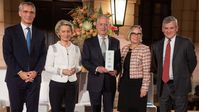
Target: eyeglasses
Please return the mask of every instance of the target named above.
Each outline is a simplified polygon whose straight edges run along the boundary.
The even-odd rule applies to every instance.
[[[136,36],[141,36],[142,34],[143,33],[138,33],[132,32],[131,35]]]

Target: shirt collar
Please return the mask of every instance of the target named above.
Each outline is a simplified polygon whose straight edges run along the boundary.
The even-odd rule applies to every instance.
[[[25,30],[26,30],[27,26],[28,27],[31,29],[32,29],[32,25],[28,26],[25,25],[21,22],[22,29]]]
[[[103,38],[107,39],[108,37],[108,35],[104,37],[103,37],[99,35],[98,34],[98,38],[101,40]]]
[[[65,49],[65,48],[69,49],[73,46],[72,42],[69,43],[71,44],[67,47],[62,46],[60,42],[61,41],[57,41],[58,46],[59,46]]]
[[[176,38],[176,34],[174,37],[170,39],[171,43],[173,40],[174,42]],[[168,41],[169,40],[166,36],[165,39],[165,41]]]

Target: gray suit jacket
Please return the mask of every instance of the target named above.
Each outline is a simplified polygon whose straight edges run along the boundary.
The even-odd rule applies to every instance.
[[[176,36],[176,38],[174,48],[173,59],[172,61],[174,82],[175,94],[178,95],[187,95],[191,90],[191,81],[192,73],[194,70],[197,64],[196,55],[194,49],[194,47],[190,40],[187,39],[179,36]],[[162,86],[163,84],[162,79],[163,61],[163,53],[164,39],[161,40],[157,42],[152,45],[152,72],[157,75],[157,88],[158,96],[161,96],[162,92]]]

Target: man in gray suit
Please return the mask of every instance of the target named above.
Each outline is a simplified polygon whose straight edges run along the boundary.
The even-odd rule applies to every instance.
[[[188,96],[188,94],[191,90],[191,81],[192,73],[194,70],[197,64],[196,55],[194,49],[194,47],[190,40],[186,38],[177,35],[178,27],[178,23],[176,18],[172,16],[171,16],[164,18],[162,25],[162,33],[163,31],[165,37],[161,40],[152,45],[152,51],[153,57],[152,64],[152,70],[157,76],[157,90],[160,106],[160,112],[170,112],[173,105],[176,112],[187,112]]]

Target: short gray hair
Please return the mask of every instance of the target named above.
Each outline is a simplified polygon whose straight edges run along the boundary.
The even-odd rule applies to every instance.
[[[19,11],[21,11],[22,10],[24,5],[32,6],[35,12],[36,12],[36,8],[34,4],[31,2],[22,2],[20,3],[18,9],[19,7]]]
[[[59,20],[55,26],[55,32],[58,37],[59,37],[58,32],[59,34],[60,28],[61,26],[65,25],[70,27],[72,32],[73,32],[74,28],[72,23],[66,20],[62,20],[64,19],[60,20]]]
[[[108,19],[110,18],[105,15],[99,15],[97,18],[97,23],[99,23],[99,20],[102,18],[106,18],[104,19],[110,20]]]
[[[171,22],[175,22],[176,26],[178,26],[178,20],[173,16],[168,16],[164,18],[162,24],[163,27],[164,25],[170,23]]]

